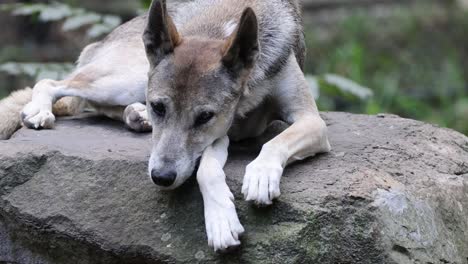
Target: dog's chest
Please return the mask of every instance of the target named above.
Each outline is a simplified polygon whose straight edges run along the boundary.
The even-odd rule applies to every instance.
[[[267,97],[263,97],[263,99],[259,102],[255,102],[255,105],[250,105],[251,107],[247,113],[241,115],[237,115],[229,131],[229,137],[234,141],[238,141],[249,138],[258,137],[264,132],[268,125],[275,116],[276,111],[274,102]]]

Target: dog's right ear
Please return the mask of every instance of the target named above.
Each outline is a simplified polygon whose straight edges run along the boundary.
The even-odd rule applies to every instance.
[[[144,32],[143,39],[146,51],[147,57],[150,63],[151,67],[156,67],[165,56],[173,52],[176,46],[180,45],[181,38],[172,19],[168,14],[166,6],[166,0],[154,0],[151,5],[149,13],[147,26]]]
[[[259,50],[258,22],[254,11],[250,8],[246,8],[243,13],[237,28],[233,34],[228,38],[223,51],[224,55],[222,61],[225,66],[235,71],[239,71],[239,69],[251,68],[254,64],[258,56]]]

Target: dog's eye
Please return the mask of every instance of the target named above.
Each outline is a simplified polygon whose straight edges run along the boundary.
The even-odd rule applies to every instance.
[[[203,125],[207,123],[214,117],[214,113],[212,112],[202,112],[197,118],[195,123],[195,127],[197,127]]]
[[[162,103],[151,103],[151,106],[154,113],[159,117],[164,117],[166,113],[166,108],[164,104]]]

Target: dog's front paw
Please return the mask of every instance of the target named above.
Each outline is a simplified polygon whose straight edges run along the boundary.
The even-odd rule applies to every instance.
[[[241,244],[239,238],[245,231],[238,218],[234,204],[231,199],[229,202],[217,203],[215,202],[205,205],[205,218],[208,243],[216,251],[224,251],[230,248],[236,247]]]
[[[51,111],[52,110],[42,109],[33,102],[31,102],[26,105],[21,113],[21,119],[24,125],[29,128],[34,129],[43,129],[41,128],[48,129],[53,128],[55,121],[55,117]]]
[[[283,169],[279,163],[260,159],[257,159],[248,165],[246,169],[246,173],[244,177],[242,192],[246,200],[255,202],[258,205],[271,205],[273,200],[277,198],[281,195],[280,188],[280,181],[283,173]]]
[[[137,132],[150,132],[152,129],[151,124],[149,120],[148,115],[146,108],[146,106],[140,103],[134,103],[136,104],[129,105],[125,110],[123,115],[123,119],[126,125],[131,129]]]

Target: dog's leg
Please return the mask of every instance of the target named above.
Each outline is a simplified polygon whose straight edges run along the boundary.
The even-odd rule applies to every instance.
[[[100,116],[104,116],[114,120],[123,122],[123,115],[125,108],[126,107],[118,106],[108,106],[91,103],[88,103],[88,104],[96,114]]]
[[[151,124],[149,120],[145,105],[141,103],[135,103],[130,105],[126,107],[120,106],[114,106],[102,105],[88,102],[88,106],[90,106],[98,115],[102,115],[115,120],[123,122],[127,125],[127,127],[136,132],[150,132],[152,129]],[[53,113],[57,116],[56,109],[56,105],[55,103]],[[65,99],[69,99],[71,97],[66,97],[57,102],[60,102]],[[80,99],[82,98],[74,97],[72,99]]]
[[[58,89],[56,88],[59,82],[57,82],[50,80],[42,80],[35,85],[33,92],[32,101],[25,106],[21,114],[21,117],[24,125],[30,128],[38,129],[41,128],[50,128],[54,125],[55,117],[52,113],[52,105],[60,98],[56,98],[55,94],[56,94]]]
[[[61,81],[43,80],[37,83],[33,90],[32,101],[24,107],[21,115],[23,123],[28,127],[37,129],[44,128],[50,128],[54,125],[55,117],[52,113],[52,105],[61,98],[67,96],[74,96],[86,99],[95,103],[100,104],[114,106],[126,106],[138,102],[145,101],[145,85],[135,85],[143,83],[145,76],[127,76],[116,70],[104,70],[104,67],[90,66],[79,69],[67,79]]]
[[[76,115],[82,112],[86,104],[86,100],[81,99],[83,98],[73,97],[64,97],[56,102],[53,106],[53,111],[52,111],[55,116],[71,116]]]
[[[225,176],[223,169],[227,159],[229,141],[228,136],[218,140],[211,146],[207,148],[204,152],[201,160],[200,167],[197,173],[197,178],[204,201],[204,209],[206,229],[209,245],[213,247],[216,251],[221,250],[240,245],[239,236],[245,231],[238,218],[234,203],[234,197],[226,183]]]
[[[128,127],[133,130],[137,132],[148,132],[152,131],[152,126],[147,112],[146,105],[145,105],[141,103],[134,103],[136,104],[129,105],[125,110],[123,114],[123,120]]]
[[[107,106],[92,104],[91,105],[97,113],[97,114],[105,116],[115,120],[124,122],[128,128],[136,132],[150,132],[152,129],[146,110],[146,105],[139,103],[135,103],[126,107],[118,106]]]
[[[321,119],[314,100],[303,74],[295,59],[292,55],[288,64],[278,77],[278,86],[272,95],[275,99],[279,107],[279,113],[283,120],[291,124],[289,128],[272,140],[264,145],[257,159],[247,166],[242,191],[247,201],[253,201],[260,205],[268,205],[272,204],[272,200],[280,196],[280,182],[284,169],[287,164],[313,156],[318,153],[331,151],[327,136],[327,128],[325,122]]]

